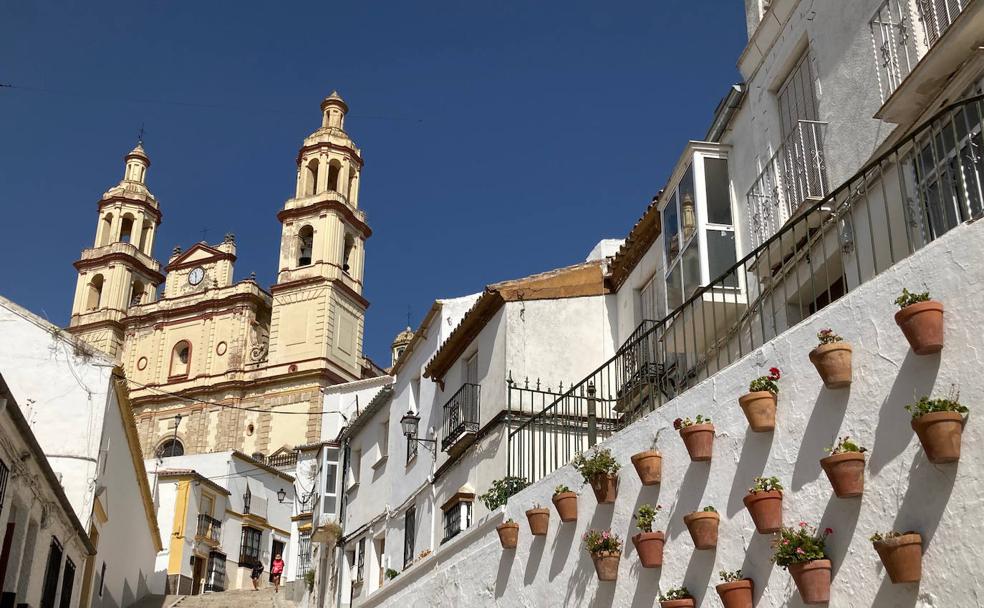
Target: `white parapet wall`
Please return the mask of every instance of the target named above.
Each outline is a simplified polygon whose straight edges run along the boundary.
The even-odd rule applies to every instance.
[[[755,581],[757,607],[802,606],[790,575],[770,562],[772,535],[757,534],[741,500],[757,475],[777,476],[785,486],[784,517],[787,526],[801,521],[834,529],[827,546],[834,570],[830,607],[978,606],[984,594],[984,579],[974,574],[983,554],[984,506],[980,495],[984,482],[984,425],[976,415],[984,389],[984,264],[984,225],[962,226],[610,439],[604,443],[623,465],[618,500],[614,505],[599,505],[573,468],[566,466],[512,498],[508,505],[404,572],[359,606],[612,606],[637,608],[658,605],[658,591],[685,584],[703,606],[721,605],[714,588],[720,570],[740,569]],[[963,454],[959,464],[930,465],[913,432],[904,406],[923,394],[943,395],[955,384],[971,414],[963,436]],[[945,303],[946,347],[940,355],[916,356],[894,322],[894,300],[902,288],[925,291]],[[920,531],[925,542],[921,584],[892,585],[868,539],[873,532],[893,529]],[[841,435],[849,435],[869,449],[864,496],[856,499],[836,499],[818,461]],[[852,343],[854,350],[853,386],[848,390],[826,390],[808,359],[817,331],[828,326]],[[776,430],[772,433],[752,433],[736,401],[752,380],[773,365],[783,369]],[[643,569],[628,538],[636,532],[631,513],[644,502],[663,505],[654,527],[668,532],[662,569]],[[588,528],[610,528],[627,540],[616,583],[599,583],[580,538]],[[549,506],[553,488],[562,482],[579,491],[579,521],[562,525],[553,508],[547,537],[531,537],[523,511],[537,503]],[[700,413],[711,416],[717,430],[711,463],[691,463],[671,421]],[[717,551],[695,551],[682,517],[710,503],[722,514]],[[656,434],[663,457],[663,484],[642,488],[629,456],[650,446]],[[502,551],[493,526],[507,516],[521,523],[519,549]]]

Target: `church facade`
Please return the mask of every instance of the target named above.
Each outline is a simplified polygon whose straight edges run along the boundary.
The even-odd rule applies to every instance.
[[[186,250],[175,248],[164,266],[151,255],[162,216],[161,206],[145,183],[151,160],[140,144],[126,156],[124,178],[100,198],[95,243],[74,263],[79,275],[68,330],[120,361],[125,371],[144,456],[190,454],[232,450],[263,457],[321,440],[322,389],[335,384],[378,375],[383,372],[361,353],[367,301],[362,295],[365,242],[372,234],[359,203],[359,182],[363,164],[361,152],[344,129],[347,104],[334,92],[321,103],[321,126],[304,140],[298,154],[295,193],[277,214],[282,230],[276,283],[266,290],[253,277],[235,281],[236,241],[230,233],[220,244],[196,243]]]

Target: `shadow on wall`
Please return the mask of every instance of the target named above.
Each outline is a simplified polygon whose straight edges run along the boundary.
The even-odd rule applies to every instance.
[[[743,563],[741,567],[742,574],[754,581],[754,601],[757,603],[763,595],[775,566],[771,560],[772,550],[771,543],[774,535],[759,534],[753,530],[755,526],[751,526],[751,539],[747,544]]]
[[[628,529],[625,534],[625,547],[622,558],[630,560],[632,570],[637,582],[632,601],[631,608],[647,608],[655,605],[659,591],[659,584],[661,577],[661,568],[644,568],[638,558],[638,554],[631,540],[631,536],[640,531],[635,526],[635,515],[642,504],[658,505],[661,483],[653,486],[641,486],[628,523]],[[663,520],[662,516],[658,515],[653,527],[658,531]]]
[[[531,536],[530,548],[525,569],[524,581],[524,585],[529,586],[534,582],[541,563],[546,543],[546,536]],[[521,523],[521,530],[524,528]]]
[[[851,543],[856,529],[862,502],[860,498],[853,498],[839,499],[832,493],[818,525],[818,529],[830,528],[834,531],[826,540],[826,552],[832,563],[832,577],[837,576]]]
[[[824,449],[835,444],[845,415],[851,391],[850,388],[833,390],[821,388],[802,438],[793,473],[791,486],[793,491],[797,491],[821,476],[820,459],[827,455]]]
[[[693,594],[696,599],[696,604],[701,605],[708,587],[714,566],[716,554],[716,550],[694,550],[683,578],[683,583]]]
[[[666,533],[667,541],[676,539],[679,535],[687,529],[683,521],[684,516],[699,509],[701,500],[708,481],[711,461],[690,463],[681,483],[677,500],[668,516]]]
[[[567,560],[573,551],[580,549],[574,547],[577,526],[576,522],[565,523],[561,523],[557,516],[558,526],[551,549],[552,557],[548,578],[551,582],[562,572]],[[554,511],[550,514],[552,519],[557,515]]]
[[[729,518],[734,517],[736,513],[744,510],[743,498],[747,494],[747,489],[753,485],[755,477],[762,475],[770,453],[775,433],[766,433],[754,432],[748,427],[745,432],[742,449],[737,466],[727,505],[727,514]]]
[[[511,571],[515,558],[516,550],[513,549],[509,550],[501,550],[500,555],[495,588],[495,598],[502,598],[508,586]]]

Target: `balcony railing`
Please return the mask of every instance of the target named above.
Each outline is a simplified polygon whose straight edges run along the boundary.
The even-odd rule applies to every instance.
[[[456,392],[444,406],[444,414],[442,442],[442,451],[447,451],[466,434],[475,433],[479,430],[480,418],[480,385],[466,383]]]
[[[279,470],[288,471],[295,469],[298,455],[296,451],[290,451],[272,455],[266,458],[266,464]]]
[[[792,217],[804,202],[823,198],[828,192],[824,151],[824,139],[827,123],[801,120],[765,165],[746,197],[748,207],[749,231],[753,246],[758,246],[775,233]]]
[[[895,90],[946,31],[957,17],[972,0],[885,0],[879,7],[869,24],[872,36],[881,97],[883,104]]]
[[[984,96],[977,96],[948,106],[819,201],[807,207],[771,237],[657,323],[646,323],[613,357],[539,411],[510,429],[507,474],[537,479],[569,461],[586,443],[554,443],[554,435],[571,416],[571,404],[590,398],[597,411],[610,412],[618,429],[649,413],[748,354],[964,222],[984,217]],[[542,458],[543,445],[557,445],[549,459]]]
[[[205,514],[199,514],[197,524],[196,539],[215,544],[220,543],[221,527],[221,522]]]

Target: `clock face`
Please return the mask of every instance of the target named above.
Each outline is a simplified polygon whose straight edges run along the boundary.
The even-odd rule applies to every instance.
[[[204,279],[205,273],[204,269],[201,267],[196,267],[189,273],[188,278],[188,282],[192,285],[198,285]]]

